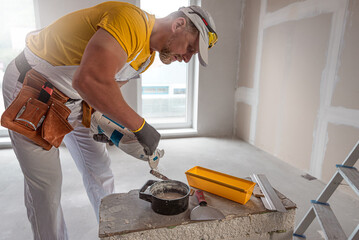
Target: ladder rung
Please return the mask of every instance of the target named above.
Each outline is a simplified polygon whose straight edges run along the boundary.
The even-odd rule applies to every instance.
[[[294,232],[292,240],[302,240],[307,238],[305,237],[307,236],[303,235],[296,234]]]
[[[327,237],[327,239],[335,239],[342,240],[340,239],[346,240],[346,236],[343,230],[334,214],[329,205],[319,204],[312,203],[313,207],[316,214],[318,218],[318,220],[324,232]]]
[[[359,172],[355,168],[339,167],[338,166],[338,170],[345,180],[352,188],[357,194],[359,197]]]
[[[338,169],[335,173],[332,178],[325,187],[316,200],[316,202],[321,203],[326,203],[330,197],[334,192],[337,188],[343,179],[352,187],[355,192],[359,195],[359,172],[353,167],[359,158],[359,140],[355,146],[341,165],[337,165]],[[318,220],[324,231],[326,235],[327,239],[346,239],[345,234],[342,229],[337,219],[329,206],[322,204],[313,203],[312,206],[305,216],[296,228],[294,234],[304,235],[304,233],[316,216],[318,216]],[[359,240],[359,224],[348,239],[349,240]]]

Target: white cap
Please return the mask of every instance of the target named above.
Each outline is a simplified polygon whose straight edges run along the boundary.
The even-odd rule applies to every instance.
[[[191,6],[187,7],[182,7],[178,10],[183,12],[192,22],[196,27],[198,30],[200,35],[199,38],[199,55],[198,55],[201,65],[206,66],[207,66],[208,62],[208,51],[210,43],[209,42],[209,34],[207,33],[212,32],[208,29],[211,28],[214,32],[216,29],[213,18],[211,16],[207,11],[202,8],[198,6]],[[211,43],[212,46],[215,43]],[[207,27],[206,25],[207,22]],[[217,38],[217,33],[216,36]]]

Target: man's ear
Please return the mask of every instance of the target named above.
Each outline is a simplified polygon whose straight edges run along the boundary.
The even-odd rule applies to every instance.
[[[177,18],[173,21],[172,26],[172,31],[174,32],[181,29],[184,29],[186,25],[186,19],[182,17],[178,17],[180,18]]]

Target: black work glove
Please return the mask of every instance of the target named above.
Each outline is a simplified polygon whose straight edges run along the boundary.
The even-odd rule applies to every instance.
[[[115,144],[104,134],[102,133],[98,133],[100,134],[95,134],[93,135],[93,139],[98,142],[107,143],[111,146]]]
[[[153,154],[157,147],[161,136],[157,130],[149,124],[146,122],[145,121],[144,125],[141,130],[134,132],[139,142],[144,148],[145,153],[150,156]]]

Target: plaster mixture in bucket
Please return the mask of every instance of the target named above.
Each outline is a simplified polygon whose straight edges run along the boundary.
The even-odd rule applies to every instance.
[[[166,181],[160,182],[154,186],[152,186],[150,192],[151,190],[152,195],[158,198],[168,200],[172,200],[181,198],[187,195],[188,191],[188,189],[186,189],[182,186],[177,183],[178,182],[173,181],[169,180],[171,181]]]
[[[157,213],[165,215],[175,215],[183,212],[188,209],[189,192],[190,192],[188,185],[179,181],[171,180],[160,181],[148,180],[146,184],[142,187],[139,193],[139,198],[146,201],[151,202],[151,208]]]
[[[160,192],[159,194],[155,195],[156,197],[161,199],[168,200],[178,199],[184,197],[185,195],[180,193],[174,192]]]

